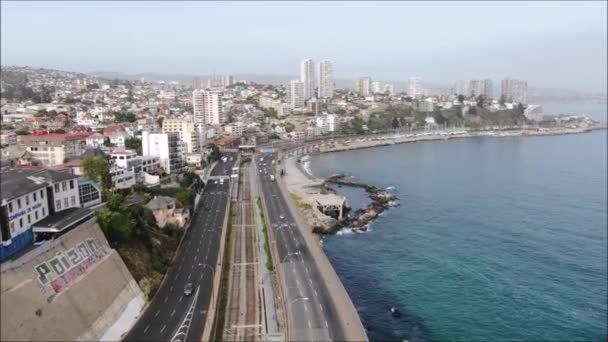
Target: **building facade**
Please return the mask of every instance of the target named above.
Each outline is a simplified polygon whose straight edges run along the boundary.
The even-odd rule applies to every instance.
[[[225,118],[222,100],[223,96],[223,92],[220,90],[193,90],[193,113],[194,111],[193,124],[221,125],[225,122]]]
[[[179,134],[180,138],[184,144],[185,149],[185,153],[194,153],[199,151],[199,147],[198,138],[194,128],[194,123],[186,120],[172,119],[164,119],[162,126],[162,133],[176,132]]]
[[[410,97],[415,98],[419,98],[423,95],[423,91],[421,82],[421,78],[418,76],[410,76],[408,79],[408,89],[407,93]]]
[[[501,98],[503,95],[506,102],[513,102],[518,103],[527,104],[528,96],[528,86],[527,81],[523,80],[518,80],[507,78],[501,81]]]
[[[159,158],[162,169],[168,174],[180,174],[183,172],[184,162],[184,155],[181,141],[177,132],[166,133],[150,133],[145,130],[142,134],[142,156],[155,156]]]
[[[31,134],[29,135],[24,135],[20,137],[20,145],[32,154],[33,159],[38,161],[43,165],[51,166],[63,164],[66,159],[75,158],[79,157],[84,151],[83,135],[57,134]]]
[[[359,96],[366,97],[370,95],[371,93],[371,84],[372,82],[370,77],[364,77],[358,79],[356,84],[357,92]]]
[[[288,97],[288,101],[292,109],[303,109],[305,106],[305,87],[304,83],[298,80],[293,80],[289,82]]]
[[[327,99],[333,98],[334,88],[334,70],[333,63],[330,61],[324,60],[319,62],[318,67],[318,74],[317,78],[318,84],[317,83],[318,93],[318,98]]]
[[[313,60],[309,59],[306,59],[301,62],[300,69],[300,82],[302,82],[304,87],[304,100],[314,97],[316,93],[315,90],[316,85],[315,78],[315,64]]]

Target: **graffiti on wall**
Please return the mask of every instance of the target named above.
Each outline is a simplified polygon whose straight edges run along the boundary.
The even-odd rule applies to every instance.
[[[109,251],[109,246],[96,239],[85,239],[74,247],[66,251],[59,252],[56,256],[34,267],[34,273],[43,294],[49,302],[58,294],[70,287],[75,280],[103,258]]]

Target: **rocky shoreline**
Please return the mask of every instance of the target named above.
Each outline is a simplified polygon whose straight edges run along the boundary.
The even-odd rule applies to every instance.
[[[386,190],[370,185],[345,179],[345,174],[338,174],[330,177],[325,180],[322,185],[323,189],[330,192],[336,193],[336,190],[332,188],[329,184],[334,184],[342,186],[346,186],[363,188],[372,202],[364,208],[356,210],[352,215],[348,215],[342,220],[337,222],[337,229],[332,230],[333,233],[342,228],[350,228],[354,231],[367,231],[369,227],[369,223],[375,219],[383,212],[389,208],[400,205],[400,201],[396,195]]]

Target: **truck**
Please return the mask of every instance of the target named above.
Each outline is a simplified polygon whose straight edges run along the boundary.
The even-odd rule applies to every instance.
[[[270,179],[271,181],[275,181],[275,179],[274,175],[270,175]]]

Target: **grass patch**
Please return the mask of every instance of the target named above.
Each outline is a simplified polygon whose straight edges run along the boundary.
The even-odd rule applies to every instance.
[[[302,198],[293,193],[290,193],[291,198],[293,199],[297,206],[301,209],[312,209],[312,206],[309,204],[303,201]]]
[[[260,197],[258,197],[256,201],[261,213],[262,222],[263,226],[264,242],[264,249],[266,253],[267,257],[266,266],[269,271],[273,271],[274,267],[273,265],[272,254],[270,248],[267,225],[264,214],[263,206]]]

